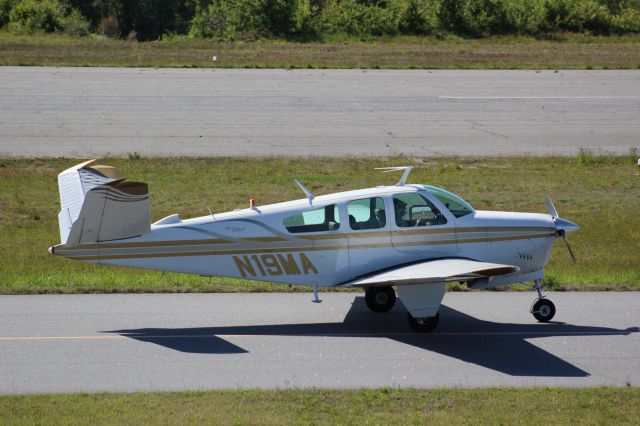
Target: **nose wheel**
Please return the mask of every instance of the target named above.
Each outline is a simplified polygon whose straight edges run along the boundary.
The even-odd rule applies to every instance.
[[[396,299],[396,294],[392,286],[385,286],[383,287],[368,287],[365,292],[365,301],[368,308],[375,312],[387,312],[394,306]]]
[[[550,300],[546,299],[541,290],[542,289],[541,280],[536,280],[534,288],[538,291],[538,298],[533,304],[531,308],[531,312],[536,319],[540,322],[549,322],[555,315],[556,309],[554,303]]]
[[[532,305],[531,312],[536,319],[540,322],[548,322],[554,317],[556,309],[554,303],[547,299],[539,299]]]

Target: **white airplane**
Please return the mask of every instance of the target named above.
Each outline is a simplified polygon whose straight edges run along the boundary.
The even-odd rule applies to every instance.
[[[549,322],[555,314],[555,305],[542,294],[541,283],[554,240],[578,229],[578,225],[559,217],[551,201],[546,199],[548,214],[478,211],[458,196],[434,186],[405,184],[412,167],[395,167],[382,170],[404,172],[398,184],[317,196],[295,180],[307,198],[258,207],[252,199],[249,208],[183,220],[176,213],[151,224],[147,183],[123,180],[113,167],[97,165],[91,160],[67,169],[58,176],[61,205],[59,220],[61,243],[48,249],[52,254],[92,263],[313,286],[314,301],[318,302],[317,287],[355,287],[364,289],[366,304],[373,312],[387,312],[395,305],[396,293],[408,311],[408,323],[416,332],[429,332],[438,325],[438,312],[448,281],[466,282],[471,289],[491,288],[533,280],[539,296],[530,309],[537,321]]]

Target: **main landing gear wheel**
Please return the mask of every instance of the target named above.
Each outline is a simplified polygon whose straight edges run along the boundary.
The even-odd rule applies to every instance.
[[[540,322],[548,322],[554,317],[556,310],[555,306],[551,300],[545,299],[539,299],[532,305],[531,312],[536,319]]]
[[[365,301],[368,308],[375,312],[387,312],[394,306],[396,299],[396,294],[394,290],[391,286],[387,286],[383,287],[370,287],[365,290]]]
[[[421,317],[415,318],[408,312],[408,321],[410,326],[415,332],[424,333],[430,332],[436,328],[439,322],[439,313],[432,317]]]

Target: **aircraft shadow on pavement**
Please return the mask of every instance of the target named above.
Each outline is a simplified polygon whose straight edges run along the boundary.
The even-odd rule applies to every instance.
[[[108,333],[114,333],[140,341],[152,343],[186,353],[213,354],[240,354],[248,351],[224,339],[224,336],[241,335],[274,336],[296,336],[385,338],[461,360],[513,376],[570,377],[588,377],[589,373],[530,343],[526,340],[547,337],[625,335],[640,331],[637,327],[622,330],[613,328],[571,325],[557,322],[543,324],[532,322],[528,324],[499,323],[478,319],[443,305],[440,310],[440,324],[434,333],[426,334],[411,333],[406,321],[406,310],[399,302],[389,313],[375,314],[368,310],[362,297],[356,297],[344,321],[340,323],[317,323],[205,327],[193,328],[150,328],[104,331]]]

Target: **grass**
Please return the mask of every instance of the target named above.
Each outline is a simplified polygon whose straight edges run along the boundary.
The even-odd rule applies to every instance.
[[[640,388],[597,388],[575,389],[545,388],[524,389],[420,390],[413,389],[311,390],[176,392],[117,394],[112,393],[9,396],[0,396],[0,423],[13,425],[32,424],[282,424],[421,424],[613,424],[620,425],[640,423]]]
[[[95,38],[76,38],[60,35],[18,35],[0,31],[0,65],[160,67],[269,68],[361,68],[442,69],[640,69],[640,35],[599,37],[568,33],[556,35],[553,40],[540,40],[529,37],[508,36],[479,39],[416,37],[377,38],[366,41],[336,38],[321,42],[299,43],[273,40],[224,42],[211,40],[178,38],[163,41],[141,42]],[[215,54],[217,61],[211,60]]]
[[[303,197],[291,179],[298,178],[317,194],[395,183],[397,176],[381,174],[373,168],[407,163],[417,166],[408,181],[441,185],[460,195],[478,209],[545,212],[544,195],[550,194],[560,214],[582,226],[581,230],[569,237],[579,262],[573,265],[562,240],[556,240],[545,283],[554,290],[579,290],[640,289],[640,175],[636,160],[639,152],[634,151],[628,156],[598,156],[585,150],[573,158],[426,158],[350,159],[321,158],[301,159],[269,158],[148,158],[132,155],[127,158],[106,158],[100,162],[116,166],[126,176],[149,183],[153,221],[178,211],[183,218],[206,215],[208,205],[214,213],[244,207],[251,196],[264,204]],[[59,203],[56,175],[81,159],[30,159],[0,158],[0,294],[57,293],[276,291],[309,291],[305,288],[237,280],[92,265],[50,255],[46,248],[59,242],[57,218]]]

